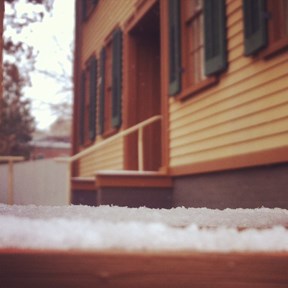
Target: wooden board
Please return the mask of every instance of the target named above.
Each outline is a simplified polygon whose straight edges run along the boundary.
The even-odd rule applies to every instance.
[[[266,288],[270,287],[277,288],[288,288],[288,253],[209,253],[175,252],[163,253],[143,252],[131,253],[120,251],[110,252],[81,252],[77,251],[71,252],[43,251],[15,250],[0,250],[0,288],[17,287],[54,287],[98,287],[126,287],[154,287],[169,287],[226,288]]]
[[[164,188],[173,188],[172,178],[168,175],[152,171],[146,171],[143,173],[136,171],[115,171],[111,173],[108,169],[108,171],[98,171],[95,176],[96,182],[96,188],[111,187],[121,188],[132,187],[136,187],[141,188],[139,187]]]

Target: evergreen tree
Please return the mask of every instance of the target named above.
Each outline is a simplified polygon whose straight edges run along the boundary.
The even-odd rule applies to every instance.
[[[23,99],[23,92],[22,92],[25,82],[20,73],[18,67],[14,64],[8,63],[4,63],[3,68],[3,98],[1,102],[0,117],[0,155],[14,155],[12,156],[20,155],[29,158],[30,151],[29,142],[32,138],[32,134],[34,130],[34,120],[30,112],[30,104],[29,100]]]

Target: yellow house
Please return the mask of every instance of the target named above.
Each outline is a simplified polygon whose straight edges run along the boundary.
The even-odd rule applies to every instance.
[[[253,207],[288,207],[288,2],[284,0],[121,0],[76,0],[76,42],[74,72],[75,91],[74,95],[72,188],[71,203],[96,205],[107,204],[130,206],[167,207],[184,206],[218,208]]]

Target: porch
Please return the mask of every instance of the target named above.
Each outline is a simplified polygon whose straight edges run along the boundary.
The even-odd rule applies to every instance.
[[[150,150],[145,149],[145,129],[148,128],[161,120],[161,115],[156,115],[114,135],[90,147],[67,159],[58,159],[58,161],[69,161],[71,171],[73,163],[98,151],[101,153],[101,148],[119,140],[125,141],[128,137],[137,136],[137,143],[136,158],[133,162],[138,164],[138,170],[113,170],[111,169],[94,171],[93,175],[85,176],[77,175],[79,176],[71,175],[71,203],[76,204],[96,206],[103,205],[112,205],[132,207],[138,207],[145,206],[151,208],[172,208],[172,195],[173,187],[172,178],[160,167],[155,171],[146,170],[145,159],[150,157],[147,154]]]

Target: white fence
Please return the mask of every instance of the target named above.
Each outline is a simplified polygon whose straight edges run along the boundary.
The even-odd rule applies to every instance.
[[[69,182],[67,177],[69,177],[67,163],[59,163],[52,159],[45,159],[43,160],[39,160],[26,162],[14,163],[13,203],[19,205],[26,205],[30,204],[41,205],[65,205],[69,204],[70,187],[68,185]],[[8,184],[8,164],[0,164],[0,203],[8,203],[9,199],[8,198],[9,191]]]

